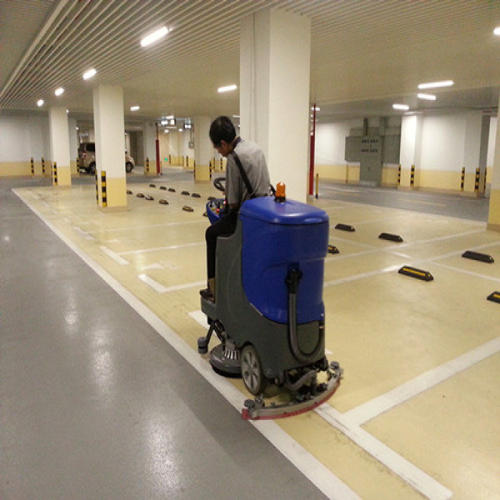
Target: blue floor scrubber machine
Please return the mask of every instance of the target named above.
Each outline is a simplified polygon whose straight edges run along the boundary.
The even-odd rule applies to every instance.
[[[329,363],[325,355],[325,339],[324,306],[322,298],[324,263],[328,246],[329,218],[323,210],[285,198],[284,191],[273,196],[254,198],[243,203],[235,232],[230,237],[218,237],[216,255],[215,302],[201,298],[201,308],[208,318],[209,328],[207,335],[198,339],[198,352],[206,355],[213,332],[221,342],[209,353],[209,360],[215,371],[225,376],[242,377],[245,387],[255,398],[246,400],[241,416],[247,419],[269,419],[289,416],[311,410],[331,397],[340,383],[342,371],[337,362]],[[207,214],[212,224],[218,219],[223,200],[214,199],[207,203]],[[265,395],[270,386],[288,394],[285,402],[266,403]],[[222,187],[219,178],[216,187]]]

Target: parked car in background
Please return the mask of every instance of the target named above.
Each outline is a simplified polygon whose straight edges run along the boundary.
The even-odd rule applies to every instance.
[[[79,167],[80,170],[84,170],[88,173],[95,175],[96,170],[95,149],[95,142],[84,142],[80,144],[78,149]],[[127,173],[131,172],[135,166],[135,162],[133,158],[125,150],[125,168]]]

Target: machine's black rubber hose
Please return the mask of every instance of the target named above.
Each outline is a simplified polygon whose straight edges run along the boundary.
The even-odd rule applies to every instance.
[[[317,357],[323,344],[324,332],[324,328],[320,329],[318,341],[312,352],[308,353],[304,353],[298,344],[297,333],[297,321],[296,300],[298,285],[303,274],[297,269],[290,269],[286,279],[286,282],[289,294],[288,320],[289,340],[292,352],[295,358],[299,361],[303,363],[311,362],[316,357]]]

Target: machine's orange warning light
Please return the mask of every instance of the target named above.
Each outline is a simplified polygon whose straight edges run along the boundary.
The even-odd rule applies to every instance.
[[[279,202],[282,202],[286,200],[285,184],[280,182],[281,183],[278,183],[276,187],[275,200]]]

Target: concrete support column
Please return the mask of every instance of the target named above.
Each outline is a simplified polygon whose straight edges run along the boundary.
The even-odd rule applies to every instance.
[[[500,232],[500,126],[497,126],[495,144],[495,152],[493,164],[490,197],[488,223],[488,228]],[[499,99],[499,106],[500,104],[500,97]]]
[[[127,206],[126,189],[125,149],[124,111],[123,90],[120,86],[104,85],[99,85],[93,92],[94,123],[96,152],[96,165],[98,202],[99,208],[123,208]]]
[[[285,182],[287,187],[287,197],[301,201],[305,201],[307,197],[308,178],[310,69],[311,29],[310,20],[306,17],[274,9],[265,9],[242,20],[240,39],[240,114],[241,136],[257,143],[263,150],[267,160],[272,183]]]
[[[78,145],[79,145],[78,141],[78,137],[76,128],[77,126],[77,122],[75,118],[69,118],[68,123],[69,134],[70,150],[70,157],[71,173],[74,177],[74,175],[80,175],[77,167]]]
[[[149,175],[156,176],[157,169],[156,164],[156,127],[154,122],[145,122],[143,128],[143,138],[144,162],[144,171],[145,175]]]
[[[195,181],[210,181],[210,171],[209,164],[210,160],[213,155],[213,146],[209,137],[209,132],[211,121],[210,117],[206,116],[196,116],[194,119],[194,130],[195,170]]]
[[[54,107],[49,109],[49,125],[50,135],[51,157],[52,163],[56,163],[56,169],[50,167],[52,171],[52,183],[56,186],[71,186],[70,151],[70,144],[68,124],[68,119],[65,107]]]
[[[402,116],[400,153],[401,175],[400,189],[409,189],[416,186],[416,173],[419,167],[421,152],[422,130],[422,124],[423,120],[421,116],[416,115]],[[414,168],[414,184],[412,187],[411,174],[413,166]]]
[[[490,116],[486,115],[481,116],[481,128],[480,141],[479,164],[480,173],[479,186],[479,195],[483,197],[485,196],[486,185],[487,171],[488,144],[489,140],[490,125],[491,121]]]
[[[472,194],[475,193],[479,196],[484,196],[484,181],[486,173],[486,159],[487,145],[489,130],[489,116],[487,123],[483,123],[481,112],[474,112],[466,114],[465,123],[464,152],[465,182],[464,183],[464,193]],[[476,171],[479,167],[480,171],[478,190],[476,190]],[[481,158],[483,162],[481,166]]]

